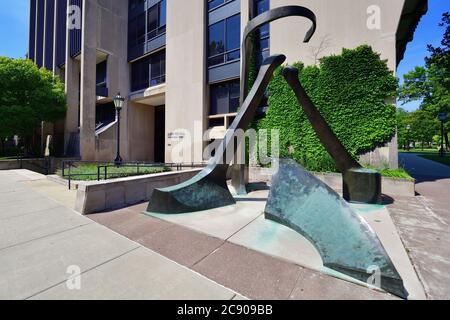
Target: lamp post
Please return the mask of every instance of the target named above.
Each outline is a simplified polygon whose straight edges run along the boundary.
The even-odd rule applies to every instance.
[[[411,125],[407,125],[406,127],[407,133],[407,151],[410,151],[410,135]]]
[[[444,124],[447,119],[447,114],[445,113],[439,113],[439,119],[441,122],[441,141],[440,156],[443,157],[445,156],[444,141]]]
[[[114,103],[116,111],[117,123],[117,156],[115,160],[115,164],[116,166],[120,166],[121,165],[123,161],[120,155],[120,114],[124,104],[125,98],[121,96],[119,91],[119,93],[114,98]]]

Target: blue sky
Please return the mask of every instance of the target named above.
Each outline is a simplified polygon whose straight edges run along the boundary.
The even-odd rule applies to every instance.
[[[29,0],[0,0],[0,56],[7,56],[16,58],[25,57],[27,52],[28,38],[28,24],[29,10],[28,6]],[[414,41],[409,44],[404,59],[399,66],[398,75],[402,80],[403,75],[414,68],[415,66],[424,64],[424,59],[427,55],[427,44],[439,45],[444,30],[437,25],[440,20],[443,12],[450,11],[450,0],[429,0],[429,10],[426,16],[422,18],[420,24],[415,33]],[[408,110],[412,110],[418,107],[419,103],[412,103],[402,107]]]
[[[0,0],[0,56],[7,56],[17,58],[25,57],[28,48],[28,30],[29,8],[29,0]]]
[[[422,18],[418,27],[414,35],[414,40],[408,44],[407,50],[404,58],[400,64],[397,71],[398,77],[402,80],[404,74],[409,72],[416,66],[422,66],[426,63],[424,61],[426,56],[428,56],[427,45],[431,44],[435,46],[439,46],[445,31],[446,30],[438,25],[441,20],[443,12],[450,11],[450,0],[429,0],[429,9],[427,15]],[[414,102],[400,107],[410,111],[418,108],[421,102]]]

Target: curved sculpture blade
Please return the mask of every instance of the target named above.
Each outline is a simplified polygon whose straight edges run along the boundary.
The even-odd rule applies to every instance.
[[[252,50],[252,44],[250,35],[263,25],[283,18],[295,16],[308,18],[312,22],[312,26],[307,32],[303,41],[305,43],[309,42],[316,30],[316,17],[314,13],[307,8],[300,6],[285,6],[272,9],[257,16],[248,23],[244,31],[241,52],[241,59],[242,63],[241,76],[240,99],[240,106],[247,97],[249,82],[248,75],[250,58]],[[246,185],[248,182],[248,170],[245,165],[233,165],[232,180],[232,184],[238,195],[246,195]]]
[[[310,9],[300,6],[284,6],[267,11],[257,16],[248,23],[244,31],[242,47],[241,49],[242,53],[241,90],[241,96],[240,94],[241,105],[246,98],[248,90],[248,76],[249,67],[248,63],[250,60],[252,42],[251,42],[250,35],[256,31],[257,29],[266,24],[283,18],[295,16],[308,18],[312,22],[312,26],[308,31],[303,41],[304,43],[308,43],[315,33],[317,27],[315,14]]]
[[[155,190],[153,194],[147,212],[167,214],[175,214],[200,211],[231,205],[236,203],[227,186],[226,177],[229,166],[232,159],[228,159],[227,154],[232,147],[236,153],[235,132],[240,129],[246,130],[254,118],[257,108],[261,102],[270,81],[276,68],[282,65],[286,58],[284,55],[275,55],[266,59],[260,69],[259,74],[253,87],[249,95],[243,104],[238,115],[227,132],[225,137],[220,146],[216,151],[215,157],[211,159],[208,166],[201,172],[190,180],[186,182],[176,186],[168,188]]]
[[[337,193],[294,161],[289,159],[282,159],[280,163],[279,171],[273,178],[269,199],[265,210],[266,218],[286,226],[298,232],[310,240],[317,249],[322,257],[325,266],[350,276],[366,283],[374,270],[379,270],[381,282],[379,286],[387,291],[404,298],[408,296],[400,276],[377,236],[371,228],[360,216],[355,213],[345,200],[340,197]]]

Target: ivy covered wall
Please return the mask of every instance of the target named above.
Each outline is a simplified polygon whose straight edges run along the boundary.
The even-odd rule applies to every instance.
[[[321,113],[325,118],[341,141],[355,158],[364,153],[371,151],[389,141],[396,133],[396,107],[388,101],[396,95],[397,81],[385,62],[368,46],[364,45],[354,49],[343,49],[342,55],[336,55],[323,58],[318,66],[311,66],[305,67],[301,62],[294,65],[298,68],[301,82]],[[291,89],[283,77],[279,68],[269,86],[269,109],[266,118],[259,120],[255,126],[259,129],[280,129],[280,147],[281,157],[290,157],[302,164],[310,171],[336,171],[333,161],[320,142]]]

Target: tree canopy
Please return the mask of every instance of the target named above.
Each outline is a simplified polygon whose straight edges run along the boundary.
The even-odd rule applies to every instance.
[[[42,121],[53,122],[65,116],[66,108],[66,98],[63,85],[59,78],[54,76],[51,72],[44,69],[39,69],[31,60],[17,59],[13,59],[5,57],[0,57],[0,137],[5,138],[14,135],[18,135],[22,137],[27,137],[31,136]]]
[[[404,104],[414,101],[421,101],[420,109],[409,114],[405,117],[402,111],[399,111],[397,116],[399,128],[399,140],[404,141],[405,137],[404,126],[407,124],[411,125],[411,137],[417,141],[427,143],[432,141],[434,135],[440,135],[440,129],[438,118],[439,113],[445,113],[450,116],[450,14],[447,12],[443,14],[440,26],[445,27],[445,31],[440,47],[428,46],[429,55],[425,60],[425,64],[423,67],[417,66],[415,69],[404,75],[404,84],[400,86],[398,96],[400,101]],[[450,122],[446,123],[446,132],[450,130]],[[448,135],[446,134],[446,141],[448,146]]]

